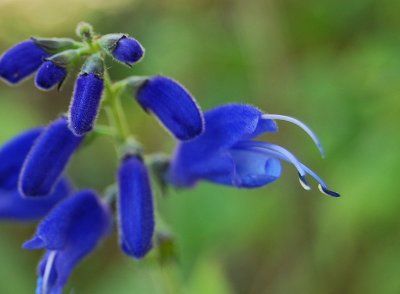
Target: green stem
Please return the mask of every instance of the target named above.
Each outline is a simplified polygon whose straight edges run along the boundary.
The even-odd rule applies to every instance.
[[[119,143],[123,143],[130,137],[130,133],[126,119],[125,114],[122,108],[118,91],[114,91],[113,89],[111,80],[106,69],[104,73],[105,91],[105,96],[104,100],[105,108],[108,118],[111,124],[115,127],[117,134],[117,138]]]

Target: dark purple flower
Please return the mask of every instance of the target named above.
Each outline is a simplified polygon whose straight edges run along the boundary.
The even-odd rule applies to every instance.
[[[194,185],[200,180],[205,180],[220,184],[242,188],[255,188],[266,185],[278,179],[281,173],[281,160],[290,162],[295,166],[299,174],[300,182],[306,190],[310,189],[306,180],[307,175],[313,177],[319,184],[320,191],[328,195],[336,197],[340,195],[330,190],[321,178],[301,162],[290,152],[281,146],[270,143],[253,140],[258,136],[265,133],[278,131],[274,120],[285,120],[293,123],[304,129],[312,138],[322,153],[322,149],[318,139],[312,131],[303,123],[291,117],[279,115],[264,114],[258,109],[250,105],[230,104],[221,106],[206,112],[205,117],[207,127],[204,133],[192,141],[179,143],[169,169],[167,178],[171,184],[180,187],[189,187]]]
[[[99,110],[104,85],[103,76],[103,63],[100,57],[95,55],[88,58],[83,67],[81,73],[76,80],[74,93],[70,107],[68,121],[70,130],[77,136],[81,136],[92,130]]]
[[[61,117],[50,124],[42,133],[36,141],[24,162],[19,179],[19,191],[26,196],[42,196],[47,195],[51,192],[64,170],[70,158],[74,152],[79,146],[84,137],[77,137],[68,128],[66,117]]]
[[[36,75],[35,81],[35,85],[40,89],[45,90],[49,90],[57,85],[61,85],[67,75],[67,71],[66,68],[62,67],[51,61],[45,61],[40,67]]]
[[[26,249],[47,249],[46,253],[40,263],[38,271],[39,271],[37,293],[46,294],[60,294],[68,279],[72,271],[79,262],[89,254],[110,231],[111,227],[111,213],[109,209],[97,196],[92,190],[84,190],[67,199],[50,212],[40,224],[34,237],[22,246]]]
[[[136,95],[137,100],[144,109],[153,113],[172,134],[179,140],[189,140],[201,134],[204,129],[204,120],[202,112],[192,95],[180,84],[176,80],[161,76],[154,76],[145,81],[139,88]]]
[[[120,241],[122,249],[125,253],[138,259],[145,256],[152,246],[152,239],[154,232],[154,218],[153,197],[148,172],[141,158],[134,156],[128,156],[122,160],[118,175],[119,196],[118,205],[119,219]]]
[[[22,42],[7,50],[0,58],[0,77],[12,84],[16,84],[22,80],[26,78],[36,71],[42,63],[45,58],[49,56],[47,52],[36,44],[33,40],[27,40]]]

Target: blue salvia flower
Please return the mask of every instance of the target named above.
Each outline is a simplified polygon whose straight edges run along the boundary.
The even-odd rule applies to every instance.
[[[37,43],[32,40],[27,40],[20,43],[9,49],[1,56],[0,61],[0,77],[12,84],[16,84],[29,76],[37,70],[42,63],[45,58],[50,55],[43,49],[37,45]]]
[[[7,190],[12,190],[16,189],[19,174],[24,161],[35,140],[37,139],[44,128],[40,128],[31,129],[20,134],[4,144],[0,149],[0,189]]]
[[[51,211],[39,225],[36,234],[31,240],[26,242],[23,247],[31,250],[43,248],[47,250],[39,265],[39,272],[37,293],[44,294],[60,294],[67,281],[72,271],[79,262],[89,254],[110,231],[111,227],[111,213],[109,209],[97,196],[92,190],[83,190],[65,200],[61,204]]]
[[[84,137],[75,136],[68,128],[66,117],[61,117],[50,124],[42,133],[36,141],[24,162],[19,179],[19,189],[20,193],[26,196],[42,196],[47,195],[51,192],[64,170],[70,158],[74,152],[79,146]]]
[[[57,204],[70,194],[71,190],[71,186],[68,180],[63,177],[58,183],[52,193],[47,196],[33,199],[24,197],[19,192],[16,187],[12,190],[8,190],[0,189],[0,220],[27,221],[36,221],[42,218]]]
[[[87,59],[82,68],[81,72],[76,81],[75,88],[69,111],[68,121],[70,130],[77,136],[81,136],[92,130],[97,117],[104,85],[103,77],[104,67],[102,59],[98,55],[93,55]]]
[[[119,197],[118,204],[119,220],[120,242],[122,249],[125,253],[138,259],[145,256],[152,246],[152,239],[154,231],[154,218],[153,197],[148,172],[141,158],[137,156],[127,156],[122,160],[118,175]]]
[[[56,64],[55,62],[48,60],[43,63],[40,67],[36,75],[35,80],[35,84],[38,88],[46,91],[51,89],[57,85],[59,87],[67,76],[67,72],[66,68]]]
[[[114,58],[118,61],[127,65],[127,66],[131,66],[141,60],[144,55],[144,49],[140,43],[135,39],[126,35],[122,34],[109,34],[101,37],[99,41],[100,44],[105,51],[109,55]]]
[[[180,84],[176,80],[161,76],[155,76],[144,81],[137,91],[136,96],[138,102],[145,110],[154,113],[166,128],[179,140],[189,140],[201,134],[204,129],[204,120],[202,112],[192,95]]]
[[[280,115],[264,114],[258,109],[249,105],[231,104],[218,107],[205,113],[206,129],[202,135],[191,141],[178,144],[166,178],[175,186],[188,187],[195,185],[199,180],[205,180],[220,184],[242,188],[256,188],[270,183],[278,179],[281,173],[281,166],[280,161],[286,161],[294,165],[299,174],[300,182],[305,189],[310,189],[306,179],[307,174],[313,177],[319,184],[320,190],[327,195],[338,197],[338,193],[331,191],[320,177],[296,158],[291,152],[280,146],[271,143],[254,140],[257,136],[265,133],[278,131],[274,120],[285,120],[293,123],[304,129],[316,143],[322,154],[322,148],[315,134],[304,124],[296,119]]]

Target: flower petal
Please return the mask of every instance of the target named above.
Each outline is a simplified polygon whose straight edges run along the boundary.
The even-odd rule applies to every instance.
[[[71,190],[71,185],[67,179],[61,179],[56,186],[52,194],[37,199],[27,198],[23,197],[17,190],[12,191],[0,190],[0,220],[26,221],[35,221],[40,219],[46,215],[55,205],[70,194]]]
[[[24,244],[24,249],[33,249],[46,248],[48,250],[41,262],[39,268],[38,288],[42,289],[46,289],[46,293],[59,293],[66,283],[72,271],[77,264],[96,247],[100,240],[108,234],[111,227],[111,213],[108,208],[101,202],[93,191],[89,190],[84,190],[80,192],[64,201],[49,214],[41,223],[34,238]]]
[[[272,157],[268,154],[260,152],[256,152],[249,150],[241,150],[237,149],[235,150],[231,150],[230,153],[235,163],[236,172],[233,184],[234,185],[241,188],[255,188],[263,186],[273,182],[279,178],[281,174],[281,165],[279,160]]]

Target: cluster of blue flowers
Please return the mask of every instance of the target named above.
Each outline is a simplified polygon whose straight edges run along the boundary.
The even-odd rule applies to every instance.
[[[0,59],[0,78],[12,84],[16,84],[36,73],[35,84],[39,89],[47,91],[61,86],[70,73],[85,60],[75,81],[75,87],[69,110],[44,127],[37,127],[24,132],[3,145],[0,149],[0,218],[5,220],[28,221],[40,221],[35,236],[22,247],[26,249],[46,249],[45,254],[39,264],[37,294],[61,293],[74,267],[98,245],[112,231],[113,215],[117,219],[121,250],[125,253],[137,259],[143,258],[152,248],[155,228],[155,218],[152,188],[148,168],[144,162],[142,149],[132,136],[127,127],[119,99],[123,92],[133,96],[144,110],[154,115],[159,121],[178,141],[173,155],[159,171],[158,176],[166,185],[177,187],[192,187],[202,180],[239,188],[258,188],[273,182],[281,176],[281,160],[291,163],[298,171],[300,182],[305,189],[311,189],[306,176],[314,178],[323,193],[336,197],[340,195],[331,191],[320,177],[300,161],[289,151],[281,146],[256,140],[259,135],[277,131],[276,120],[284,120],[298,125],[312,138],[322,154],[322,148],[315,134],[303,123],[291,117],[264,113],[254,106],[242,104],[228,104],[203,112],[191,94],[175,80],[162,76],[141,77],[136,75],[114,83],[110,80],[105,65],[106,55],[129,67],[140,61],[144,54],[144,49],[136,39],[124,34],[96,35],[90,25],[82,22],[76,30],[82,41],[64,38],[34,38],[22,42],[7,50]],[[108,114],[110,124],[108,132],[118,147],[120,164],[116,177],[117,187],[116,199],[106,201],[93,190],[75,191],[65,173],[65,169],[74,153],[91,134],[95,134],[101,127],[94,124],[101,108]],[[113,200],[117,204],[114,212]]]

